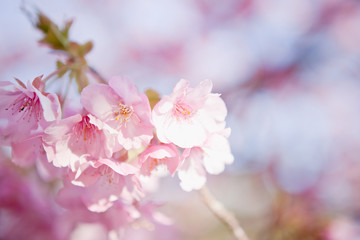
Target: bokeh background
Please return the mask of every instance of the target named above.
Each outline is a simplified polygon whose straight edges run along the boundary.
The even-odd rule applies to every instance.
[[[106,78],[116,75],[129,76],[142,91],[152,87],[162,95],[169,94],[176,83],[182,78],[189,80],[194,86],[204,79],[212,79],[215,92],[221,93],[228,107],[227,125],[232,129],[230,141],[235,161],[222,175],[208,177],[208,187],[221,202],[236,215],[251,239],[266,240],[274,239],[305,240],[309,239],[347,240],[360,239],[360,27],[360,2],[355,0],[305,0],[301,1],[279,0],[151,0],[64,0],[60,1],[38,0],[1,0],[0,5],[0,80],[5,81],[17,78],[26,81],[42,74],[47,75],[55,70],[57,55],[37,42],[41,37],[41,33],[35,29],[21,7],[25,6],[28,10],[39,9],[60,25],[70,18],[74,20],[69,39],[84,43],[90,39],[95,45],[88,57],[88,63]],[[149,198],[166,203],[159,209],[174,220],[174,225],[169,227],[160,226],[152,232],[134,231],[127,239],[232,239],[231,233],[206,209],[198,192],[184,193],[178,185],[178,178],[162,178],[158,191]],[[73,239],[102,239],[95,226],[83,226],[73,235]],[[7,215],[0,210],[0,221],[6,221]],[[21,178],[21,174],[16,171],[15,178]],[[0,184],[5,184],[4,172]],[[84,237],[90,230],[94,233]],[[0,232],[7,230],[0,226]]]

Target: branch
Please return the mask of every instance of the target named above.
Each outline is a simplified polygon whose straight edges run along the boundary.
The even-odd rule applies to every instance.
[[[102,83],[107,84],[107,82],[94,68],[89,66],[89,70],[92,75],[96,78],[99,83]]]
[[[57,75],[65,71],[66,71],[71,68],[71,65],[65,65],[59,68],[55,71],[50,74],[43,79],[42,80],[45,84],[46,82],[46,81],[55,76],[56,75]]]
[[[231,212],[229,211],[217,200],[214,197],[206,186],[205,186],[199,190],[202,196],[202,198],[204,202],[211,212],[221,221],[232,231],[234,235],[237,240],[249,240],[249,239],[237,220]]]

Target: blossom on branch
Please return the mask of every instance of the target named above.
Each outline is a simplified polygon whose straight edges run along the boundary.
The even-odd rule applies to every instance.
[[[172,143],[182,148],[189,148],[203,145],[208,137],[208,135],[224,128],[225,124],[225,119],[227,112],[225,104],[218,94],[211,93],[212,87],[212,82],[208,80],[203,81],[195,88],[190,88],[188,81],[182,79],[177,84],[174,89],[172,94],[168,96],[164,96],[155,106],[152,113],[152,121],[156,129],[157,136],[162,143]]]
[[[45,130],[43,138],[44,146],[49,161],[53,163],[57,167],[70,167],[74,171],[83,158],[94,159],[102,157],[111,157],[116,148],[116,136],[114,131],[108,126],[101,121],[90,114],[82,116],[79,114],[63,119],[53,124],[47,128]]]
[[[134,148],[136,149],[148,144],[153,137],[153,127],[150,120],[151,111],[149,101],[145,94],[139,94],[135,86],[126,78],[113,77],[109,80],[109,84],[92,84],[83,89],[81,96],[81,102],[85,109],[118,132],[118,143],[128,150]]]
[[[68,178],[72,184],[65,184],[65,188],[77,188],[81,193],[81,198],[84,204],[90,211],[97,212],[103,212],[112,206],[114,202],[119,200],[126,204],[130,204],[134,201],[138,201],[143,197],[142,188],[135,174],[139,171],[137,168],[127,163],[119,162],[109,159],[100,159],[97,161],[88,161],[83,163],[76,172],[69,172]]]
[[[7,122],[1,129],[0,139],[3,144],[8,144],[27,139],[30,137],[35,135],[40,132],[54,121],[61,117],[60,103],[56,94],[48,93],[44,92],[44,85],[41,81],[42,76],[38,76],[32,81],[28,81],[26,86],[21,81],[17,80],[19,86],[7,81],[0,82],[0,119],[6,120]]]
[[[200,147],[196,147],[185,149],[182,155],[183,163],[179,169],[178,174],[181,181],[180,185],[184,191],[190,191],[194,189],[199,190],[205,184],[206,180],[206,172],[212,174],[219,174],[224,171],[225,164],[229,165],[233,162],[234,158],[231,152],[229,143],[227,139],[230,133],[230,129],[228,128],[218,133],[211,134],[204,144],[204,145]]]
[[[218,94],[211,93],[212,87],[212,82],[208,80],[202,81],[196,88],[190,88],[188,81],[181,79],[176,86],[172,94],[168,96],[164,96],[155,106],[152,113],[152,120],[155,127],[158,139],[164,143],[173,144],[182,149],[182,154],[175,169],[172,169],[172,174],[177,170],[181,181],[180,186],[186,191],[190,191],[194,189],[199,189],[206,183],[206,172],[213,174],[218,174],[222,172],[225,164],[231,164],[233,159],[227,137],[230,135],[230,129],[225,127],[225,118],[227,114],[227,110],[225,104]],[[157,159],[156,163],[160,162]]]
[[[175,146],[176,145],[170,144],[161,144],[157,145],[152,145],[148,147],[145,151],[143,151],[139,158],[139,165],[141,166],[140,175],[148,176],[160,166],[162,165],[166,165],[167,169],[172,176],[175,172],[180,163],[180,159],[178,151]]]

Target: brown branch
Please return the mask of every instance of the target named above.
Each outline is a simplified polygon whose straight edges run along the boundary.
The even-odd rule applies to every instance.
[[[199,190],[202,196],[202,198],[204,202],[211,212],[221,221],[232,231],[234,235],[237,240],[249,240],[249,239],[237,220],[233,214],[229,211],[217,200],[214,197],[206,186],[205,186]]]

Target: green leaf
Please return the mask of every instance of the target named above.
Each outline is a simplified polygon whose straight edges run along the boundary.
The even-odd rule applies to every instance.
[[[90,41],[87,42],[79,47],[79,55],[83,57],[84,56],[91,51],[93,47],[93,43]]]
[[[49,31],[50,26],[52,23],[52,22],[47,16],[40,12],[38,14],[38,19],[36,25],[37,28],[43,32],[46,33]]]
[[[40,12],[38,14],[37,24],[36,22],[36,27],[43,32],[45,36],[39,42],[49,45],[50,48],[57,50],[62,50],[66,51],[68,43],[68,33],[70,28],[72,24],[72,21],[68,21],[65,26],[64,29],[60,30],[60,28],[49,18],[44,14]]]
[[[60,71],[60,69],[65,67],[67,65],[62,62],[58,60],[56,63],[58,71],[59,69]],[[58,78],[62,77],[69,69],[67,68],[64,70],[59,72],[58,74]]]

